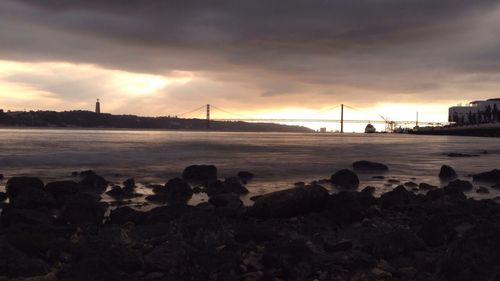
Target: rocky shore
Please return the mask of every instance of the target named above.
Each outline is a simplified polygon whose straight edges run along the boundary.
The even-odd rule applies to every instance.
[[[356,173],[368,170],[384,172],[389,169],[385,164],[362,161],[353,164],[353,170],[336,171],[329,180],[310,183],[252,198],[256,202],[251,206],[244,206],[239,196],[248,192],[245,186],[255,175],[245,170],[230,178],[219,181],[216,167],[208,165],[188,166],[179,178],[170,179],[165,185],[150,186],[153,193],[144,199],[159,206],[145,212],[124,204],[131,198],[140,197],[134,179],[129,179],[119,186],[110,186],[108,181],[92,171],[74,172],[75,180],[44,183],[39,178],[15,177],[6,179],[6,191],[0,193],[0,280],[28,280],[32,281],[67,280],[131,280],[228,280],[260,281],[301,280],[485,280],[500,281],[500,205],[493,200],[476,200],[465,197],[464,192],[473,188],[471,182],[458,179],[453,167],[445,166],[435,174],[449,183],[441,189],[427,184],[408,183],[399,186],[377,198],[372,195],[374,188],[366,187],[359,191],[359,180]],[[489,184],[482,191],[500,187],[500,169],[473,175],[472,180]],[[209,196],[209,201],[193,206],[186,204],[193,194],[202,192]],[[111,205],[100,201],[103,193],[117,200]]]

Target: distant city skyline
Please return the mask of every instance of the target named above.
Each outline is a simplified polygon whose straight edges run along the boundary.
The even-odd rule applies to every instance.
[[[446,0],[397,2],[390,0],[376,1],[335,1],[307,2],[292,0],[283,5],[281,1],[256,1],[246,2],[222,1],[210,4],[202,1],[170,4],[151,0],[137,1],[124,5],[117,1],[72,1],[64,4],[58,1],[7,0],[0,2],[0,108],[15,110],[59,110],[94,109],[96,97],[104,99],[107,113],[152,116],[174,115],[207,103],[214,104],[243,115],[259,118],[331,118],[331,112],[313,115],[344,102],[362,110],[365,114],[353,113],[352,118],[369,119],[381,115],[394,119],[413,119],[417,110],[422,120],[448,120],[448,107],[459,103],[496,97],[500,84],[500,43],[496,28],[500,23],[500,5],[494,1],[455,2]],[[226,118],[222,112],[214,118]]]

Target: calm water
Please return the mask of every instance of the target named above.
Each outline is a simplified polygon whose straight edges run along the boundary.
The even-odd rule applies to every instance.
[[[257,194],[290,187],[297,181],[307,182],[327,178],[337,170],[351,167],[351,163],[358,160],[369,160],[382,162],[391,167],[384,180],[372,180],[373,174],[361,174],[362,186],[371,185],[377,187],[379,193],[393,188],[385,185],[388,178],[394,177],[402,181],[424,182],[440,185],[437,175],[442,164],[452,165],[463,178],[473,173],[500,168],[500,140],[491,138],[440,136],[424,136],[381,134],[315,134],[196,132],[96,130],[36,130],[2,129],[0,133],[0,172],[7,177],[17,175],[32,175],[41,177],[46,180],[69,178],[72,171],[92,169],[113,181],[120,182],[126,178],[133,177],[140,183],[163,183],[171,177],[179,176],[185,166],[196,164],[213,164],[217,166],[221,177],[231,176],[242,170],[249,170],[258,176],[248,187],[253,194]],[[451,152],[478,154],[483,151],[489,151],[479,157],[467,158],[451,158],[445,155]]]

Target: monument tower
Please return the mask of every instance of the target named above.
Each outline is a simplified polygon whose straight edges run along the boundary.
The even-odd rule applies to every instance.
[[[100,102],[98,98],[96,104],[95,108],[95,112],[96,114],[100,114],[101,113],[100,106]]]

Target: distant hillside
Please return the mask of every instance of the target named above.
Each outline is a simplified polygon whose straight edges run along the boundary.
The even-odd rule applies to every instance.
[[[32,111],[28,112],[0,112],[0,126],[46,127],[72,127],[95,128],[122,128],[155,129],[190,130],[206,130],[206,120],[202,119],[185,119],[170,117],[144,117],[132,115],[115,115],[103,113],[99,114],[88,111],[66,111],[62,112],[48,111]],[[243,131],[266,132],[314,132],[311,129],[300,126],[292,126],[268,123],[235,122],[225,121],[210,121],[210,129],[218,131]]]

